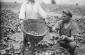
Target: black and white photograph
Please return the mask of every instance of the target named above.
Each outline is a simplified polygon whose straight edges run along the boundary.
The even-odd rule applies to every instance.
[[[0,0],[0,55],[85,55],[85,0]]]

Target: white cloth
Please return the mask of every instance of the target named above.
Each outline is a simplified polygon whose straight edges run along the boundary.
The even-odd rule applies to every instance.
[[[43,18],[47,18],[46,14],[41,7],[39,3],[38,5],[37,1],[34,5],[26,2],[24,3],[23,3],[20,10],[19,19],[38,19],[39,15]]]

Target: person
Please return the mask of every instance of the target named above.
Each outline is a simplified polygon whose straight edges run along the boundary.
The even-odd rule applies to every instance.
[[[81,33],[80,29],[78,27],[77,23],[72,20],[72,14],[69,10],[65,10],[63,11],[62,12],[62,20],[60,20],[54,25],[52,29],[53,31],[56,30],[58,31],[59,35],[59,36],[63,36],[63,40],[58,41],[58,42],[60,45],[60,46],[65,48],[66,49],[70,48],[69,49],[69,53],[72,55],[74,54],[76,43],[74,41],[74,36],[78,36],[79,34],[80,33]],[[67,36],[67,37],[66,38],[66,36]]]
[[[19,17],[20,21],[21,24],[23,21],[24,20],[29,19],[27,20],[32,19],[45,19],[45,22],[47,22],[47,18],[46,20],[47,16],[47,15],[40,5],[39,3],[34,0],[28,0],[24,2],[21,6]],[[21,54],[24,55],[24,53],[26,46],[27,42],[27,38],[24,37],[23,44],[22,45]],[[23,36],[27,36],[26,35],[23,31]],[[33,54],[31,53],[30,53],[28,54]],[[31,52],[30,50],[29,52]]]
[[[19,19],[21,20],[20,23],[22,23],[24,19],[40,19],[40,16],[43,20],[44,18],[47,23],[47,21],[46,17],[47,19],[47,15],[43,9],[38,2],[35,2],[35,0],[28,0],[24,2],[21,6],[20,12],[19,15]]]

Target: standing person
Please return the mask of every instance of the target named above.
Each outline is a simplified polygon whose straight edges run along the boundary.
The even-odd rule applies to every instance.
[[[58,21],[53,27],[53,30],[59,30],[59,36],[63,36],[64,38],[64,39],[59,41],[58,43],[63,47],[67,49],[68,47],[69,49],[69,53],[72,55],[74,54],[75,47],[76,43],[74,41],[74,36],[76,35],[80,35],[78,34],[82,32],[80,31],[77,24],[71,19],[72,17],[72,15],[70,11],[68,10],[66,10],[62,12],[62,20]],[[66,36],[68,37],[65,37]],[[69,46],[70,46],[70,47],[69,48]]]
[[[20,11],[19,18],[20,20],[29,19],[41,19],[38,17],[43,17],[41,18],[45,19],[46,23],[47,22],[46,17],[47,19],[47,15],[38,2],[35,2],[35,0],[28,0],[22,4]],[[22,22],[22,21],[21,20],[21,22]]]
[[[46,23],[47,22],[47,18],[46,20],[47,16],[46,14],[38,2],[35,2],[35,0],[28,0],[22,4],[19,16],[20,21],[21,19],[20,23],[24,22],[22,21],[28,19],[45,19]],[[24,55],[25,47],[26,49],[27,39],[24,37],[23,43],[22,47],[21,54]],[[23,36],[27,36],[26,35],[26,33],[25,35],[23,31]],[[42,18],[40,18],[40,17],[41,17]]]

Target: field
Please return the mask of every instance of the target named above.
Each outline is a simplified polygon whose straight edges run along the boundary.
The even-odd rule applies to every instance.
[[[0,43],[0,47],[1,51],[0,49],[0,54],[4,55],[5,54],[11,54],[11,51],[9,51],[14,49],[12,48],[16,49],[16,53],[19,54],[20,52],[20,46],[22,42],[23,38],[23,34],[20,32],[18,32],[18,28],[19,28],[21,27],[17,25],[15,25],[19,23],[19,19],[18,18],[19,12],[21,5],[21,3],[16,3],[2,2],[1,5],[1,13],[0,11],[1,17],[0,23],[1,21],[0,26],[1,24],[1,31],[0,35],[1,33],[0,39],[1,39]],[[56,19],[56,17],[59,18],[58,16],[62,16],[61,15],[62,10],[68,9],[71,10],[71,11],[73,15],[73,20],[74,20],[78,23],[79,27],[82,31],[82,33],[84,36],[85,38],[85,6],[81,6],[71,5],[59,5],[45,4],[41,4],[46,13],[48,14],[50,18],[48,19],[50,23],[50,26],[54,25],[56,21],[54,21],[59,19]],[[84,49],[85,51],[85,48]]]

